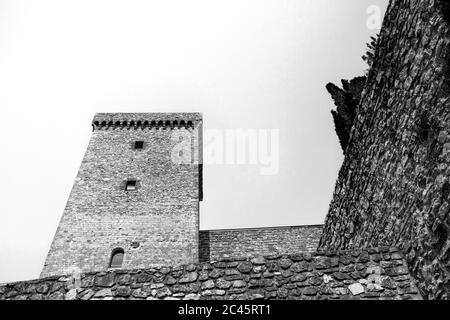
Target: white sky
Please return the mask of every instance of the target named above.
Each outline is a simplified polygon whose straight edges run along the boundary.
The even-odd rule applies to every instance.
[[[129,1],[61,1],[0,1],[0,149],[2,153],[0,162],[0,282],[38,278],[91,134],[90,122],[95,112],[203,112],[205,129],[280,129],[280,167],[277,175],[263,177],[256,166],[209,165],[204,168],[204,201],[201,207],[201,229],[313,224],[323,223],[343,157],[335,134],[330,111],[334,106],[324,87],[328,81],[336,82],[362,74],[367,65],[360,59],[365,50],[365,44],[376,31],[367,27],[367,7],[378,4],[384,12],[388,0],[325,0]]]

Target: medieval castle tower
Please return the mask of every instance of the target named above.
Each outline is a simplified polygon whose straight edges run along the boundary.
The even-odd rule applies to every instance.
[[[93,121],[93,133],[88,147],[45,263],[41,276],[71,273],[75,267],[82,272],[104,270],[110,267],[120,266],[124,268],[147,267],[153,265],[171,265],[198,262],[199,216],[199,203],[202,197],[201,147],[202,115],[197,113],[150,113],[146,114],[97,114]]]
[[[290,253],[299,250],[310,252],[316,250],[323,225],[213,230],[199,230],[199,202],[203,199],[202,182],[203,172],[202,155],[202,116],[198,113],[109,113],[95,115],[92,124],[94,131],[42,271],[41,277],[82,272],[102,271],[118,268],[125,269],[146,268],[154,266],[173,266],[234,257],[254,257],[260,255]]]

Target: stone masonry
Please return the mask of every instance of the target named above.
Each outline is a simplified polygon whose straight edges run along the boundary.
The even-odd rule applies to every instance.
[[[345,156],[317,251],[307,253],[321,232],[318,228],[269,231],[263,229],[199,231],[199,202],[203,198],[202,185],[201,145],[202,117],[198,114],[97,114],[93,122],[94,132],[46,261],[41,279],[0,285],[0,299],[148,299],[421,299],[449,299],[450,285],[450,40],[450,2],[442,0],[390,0],[371,65],[344,148]],[[122,269],[107,270],[111,251],[119,247],[124,249],[125,257]],[[198,161],[175,165],[172,158],[183,158],[193,154]],[[137,179],[137,190],[125,192],[124,184],[127,179]],[[136,140],[144,140],[143,150],[135,150],[131,147]],[[187,135],[189,143],[180,151],[177,147]]]
[[[237,257],[249,257],[262,256],[276,254],[289,254],[295,252],[311,252],[316,250],[322,230],[323,225],[307,225],[303,226],[272,227],[264,228],[254,228],[238,229],[216,230],[200,230],[199,253],[201,262],[226,258]]]
[[[430,0],[391,0],[385,18],[375,53],[374,60],[358,106],[350,138],[325,224],[319,249],[330,250],[385,246],[398,246],[405,252],[410,270],[416,279],[423,296],[428,299],[450,299],[450,45],[450,2]]]
[[[201,144],[202,116],[197,113],[170,113],[122,114],[98,114],[94,117],[93,124],[94,131],[46,260],[41,276],[71,274],[75,268],[83,272],[107,270],[112,252],[115,248],[122,248],[124,252],[123,268],[140,268],[158,265],[173,265],[198,262],[199,202],[201,198]],[[125,191],[125,183],[127,179],[137,179],[136,191]],[[144,141],[143,149],[134,149],[134,141]],[[173,162],[173,156],[177,159],[186,160],[180,164]]]
[[[408,271],[403,255],[396,248],[378,248],[376,249],[333,252],[321,252],[286,255],[276,255],[246,259],[238,258],[172,267],[162,267],[128,270],[113,270],[105,272],[93,272],[69,276],[55,276],[32,281],[11,283],[0,287],[0,300],[55,300],[59,299],[76,300],[113,300],[136,299],[141,300],[172,299],[248,299],[252,300],[273,299],[307,299],[311,300],[326,299],[360,299],[367,300],[390,299],[421,299]]]

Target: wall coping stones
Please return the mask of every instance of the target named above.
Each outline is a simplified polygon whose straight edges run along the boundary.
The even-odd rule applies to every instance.
[[[212,233],[216,232],[218,233],[227,231],[228,232],[239,232],[249,230],[247,231],[253,230],[257,231],[260,230],[281,229],[292,229],[305,228],[303,229],[312,228],[321,228],[325,225],[323,224],[315,224],[311,225],[302,225],[280,226],[275,226],[259,227],[237,228],[214,229],[201,229],[198,231],[203,232],[208,232]]]

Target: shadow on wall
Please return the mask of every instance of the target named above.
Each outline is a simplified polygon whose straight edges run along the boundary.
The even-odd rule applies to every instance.
[[[200,230],[199,239],[199,261],[202,262],[210,261],[210,233],[208,232],[201,232]]]

